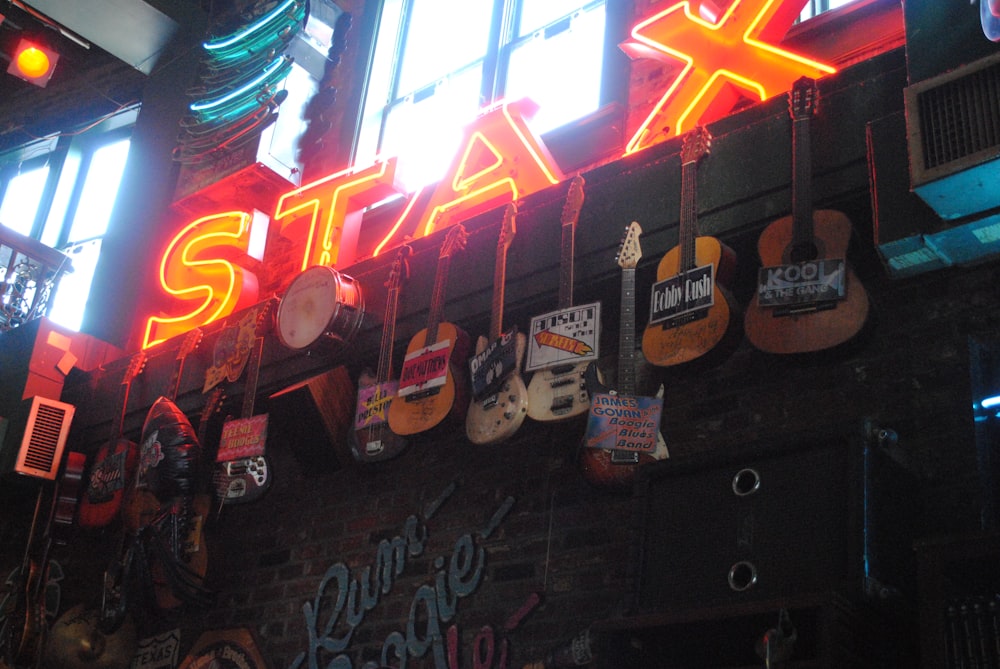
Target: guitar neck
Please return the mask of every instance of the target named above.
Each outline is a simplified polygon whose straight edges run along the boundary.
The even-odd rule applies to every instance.
[[[451,262],[450,256],[444,256],[439,259],[438,267],[436,275],[429,315],[425,345],[429,345],[435,343],[437,339],[437,331],[442,319],[443,311],[445,290]]]
[[[696,267],[696,247],[695,240],[697,233],[697,206],[696,202],[697,174],[697,160],[693,160],[682,163],[681,205],[679,229],[679,236],[680,274]]]
[[[496,341],[502,333],[503,309],[505,290],[506,258],[507,257],[505,244],[500,244],[497,250],[494,275],[494,283],[489,334],[489,341]]]
[[[619,358],[618,381],[619,392],[626,395],[634,395],[636,388],[636,379],[635,312],[635,276],[636,270],[632,268],[623,268],[621,282],[621,306],[619,344]]]
[[[241,418],[250,418],[253,414],[258,383],[264,341],[264,337],[256,337],[247,370],[247,378],[241,412]]]
[[[792,202],[793,244],[797,248],[812,244],[814,237],[811,186],[812,179],[810,121],[809,117],[793,119],[792,126],[793,171],[792,178]]]
[[[393,346],[400,288],[398,280],[392,280],[389,285],[387,297],[387,303],[385,312],[383,333],[381,341],[377,374],[376,379],[378,383],[383,383],[389,380],[393,350]]]
[[[561,237],[561,246],[558,307],[561,311],[573,305],[574,266],[575,248],[575,222],[570,222],[562,224]]]

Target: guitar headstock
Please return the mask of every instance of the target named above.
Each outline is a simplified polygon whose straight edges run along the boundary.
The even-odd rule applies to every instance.
[[[499,239],[499,248],[505,251],[508,249],[516,233],[516,225],[517,207],[515,203],[511,202],[505,208]]]
[[[449,257],[457,251],[464,250],[467,243],[468,233],[462,224],[455,224],[449,228],[448,232],[440,250],[439,259]]]
[[[792,120],[800,120],[807,119],[816,114],[819,102],[819,93],[815,79],[804,76],[795,81],[789,95],[790,112]]]
[[[561,225],[572,225],[576,223],[579,217],[584,199],[584,192],[583,188],[585,183],[583,176],[577,175],[571,179],[565,202],[562,210],[561,221]]]
[[[274,308],[280,301],[276,298],[271,298],[264,303],[257,315],[254,328],[255,337],[263,336],[270,331],[274,324],[275,319],[274,314]]]
[[[386,284],[388,286],[398,285],[400,281],[405,280],[409,278],[409,267],[408,258],[412,253],[412,249],[408,244],[403,244],[398,249],[397,254],[390,271],[390,276]]]
[[[685,136],[681,152],[681,157],[682,165],[684,165],[696,162],[709,153],[712,137],[708,130],[703,126],[697,126]]]
[[[201,412],[199,426],[205,425],[215,413],[219,411],[225,398],[225,389],[221,387],[216,387],[210,394]]]
[[[177,360],[181,360],[185,358],[198,347],[204,335],[203,331],[199,328],[194,328],[187,333],[178,351],[176,358]]]
[[[131,383],[143,370],[147,361],[147,358],[145,350],[141,350],[130,359],[129,364],[124,374],[122,382],[124,384]]]
[[[623,269],[635,269],[642,254],[639,240],[642,230],[639,224],[633,221],[626,229],[624,237],[617,255],[617,264]]]

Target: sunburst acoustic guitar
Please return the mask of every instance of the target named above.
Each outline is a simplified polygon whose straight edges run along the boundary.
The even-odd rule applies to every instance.
[[[671,366],[689,362],[706,354],[737,328],[738,323],[728,285],[735,271],[736,257],[732,250],[715,237],[699,235],[697,221],[697,165],[710,152],[711,136],[705,127],[699,126],[686,135],[681,151],[682,169],[681,202],[678,245],[668,251],[658,265],[657,280],[651,291],[650,319],[642,337],[642,350],[647,362],[659,366]]]

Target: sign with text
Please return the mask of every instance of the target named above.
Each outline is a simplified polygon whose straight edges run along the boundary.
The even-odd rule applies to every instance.
[[[470,358],[468,362],[473,396],[476,400],[488,397],[498,391],[504,379],[517,369],[517,330],[515,328],[503,334],[497,339],[488,345],[484,350]]]
[[[451,341],[446,339],[429,346],[413,351],[406,355],[400,374],[398,396],[403,397],[446,385],[449,354]]]
[[[599,355],[600,301],[588,304],[572,307],[551,312],[532,318],[530,325],[530,336],[525,371],[533,371],[562,364],[573,364],[597,360]]]
[[[657,445],[663,402],[660,397],[634,396],[615,394],[595,393],[592,397],[588,418],[584,443],[586,447],[614,450],[625,450],[652,453]]]
[[[670,320],[694,316],[696,312],[709,310],[714,304],[714,264],[709,264],[689,270],[654,284],[651,289],[650,324],[662,323],[669,328]]]
[[[788,308],[792,309],[825,303],[831,303],[845,298],[845,263],[843,259],[820,259],[810,261],[760,268],[758,275],[757,301],[761,307]]]
[[[226,462],[240,459],[260,456],[264,454],[267,435],[268,419],[268,414],[261,414],[248,418],[227,421],[223,427],[216,459],[217,462]]]
[[[354,426],[356,430],[376,425],[387,423],[387,409],[398,390],[398,381],[392,380],[358,388]]]

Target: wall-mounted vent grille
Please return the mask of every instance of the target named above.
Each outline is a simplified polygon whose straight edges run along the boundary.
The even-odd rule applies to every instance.
[[[988,67],[973,71],[957,79],[919,93],[917,99],[924,169],[930,170],[987,151],[995,150],[1000,144],[1000,61]]]
[[[14,469],[18,474],[54,480],[57,476],[70,426],[76,408],[72,405],[41,397],[33,397],[31,406]]]
[[[1000,52],[943,74],[915,83],[904,90],[910,165],[911,187],[945,219],[954,219],[986,211],[1000,204],[1000,188],[997,184],[1000,154]],[[948,177],[964,174],[961,179],[951,181]]]

